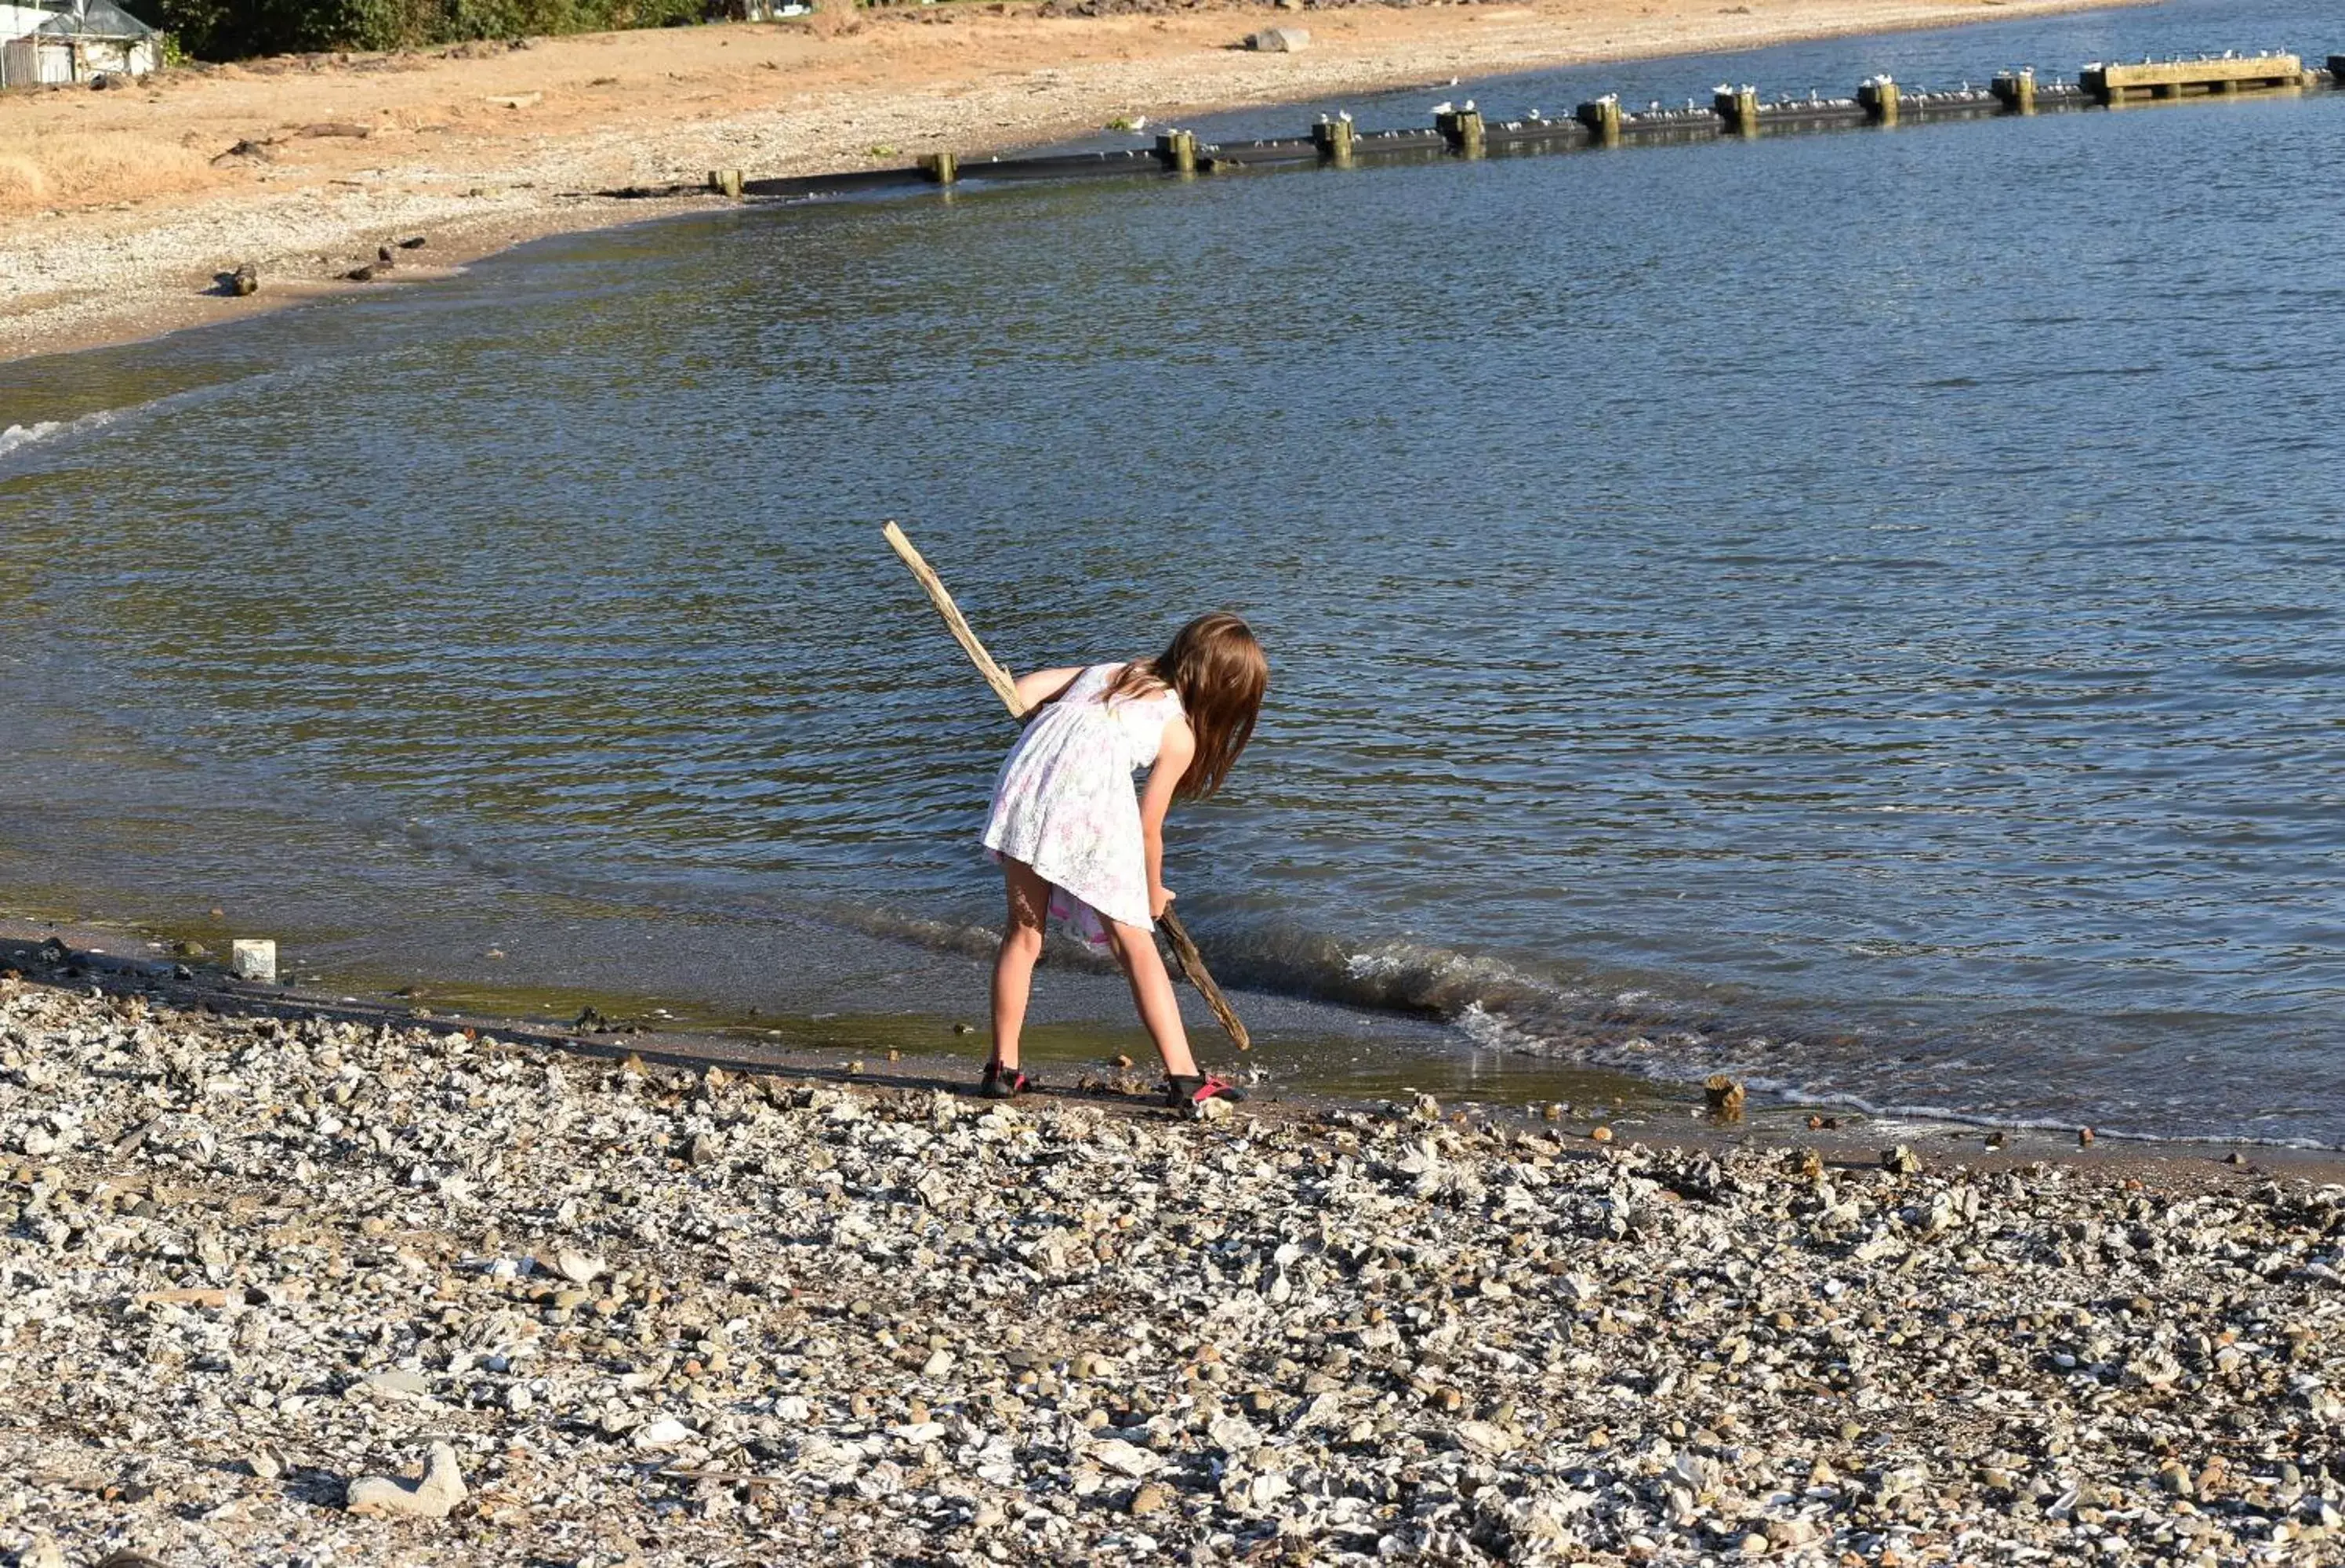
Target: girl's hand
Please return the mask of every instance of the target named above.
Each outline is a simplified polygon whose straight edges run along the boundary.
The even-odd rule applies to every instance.
[[[1156,885],[1151,889],[1150,902],[1152,919],[1162,919],[1176,896],[1172,891],[1161,885]]]

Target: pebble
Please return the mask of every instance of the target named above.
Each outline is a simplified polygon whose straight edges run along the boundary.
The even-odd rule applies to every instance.
[[[574,1250],[564,1250],[557,1253],[554,1270],[563,1278],[581,1286],[592,1284],[607,1271],[607,1264],[601,1259]]]
[[[1510,1563],[2257,1562],[2332,1553],[2345,1509],[2345,1189],[2208,1164],[2101,1177],[2086,1167],[1827,1168],[1795,1148],[1668,1148],[1459,1126],[1434,1102],[1213,1122],[1042,1101],[1005,1115],[949,1093],[613,1062],[439,1029],[195,1015],[0,979],[0,1560],[95,1563],[128,1539],[174,1568],[269,1561],[329,1565],[993,1560]]]

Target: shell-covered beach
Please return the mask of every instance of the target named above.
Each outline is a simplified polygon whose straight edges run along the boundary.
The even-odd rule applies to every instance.
[[[0,982],[0,1538],[17,1563],[624,1563],[1125,1562],[2323,1563],[2340,1550],[2345,1187],[2213,1162],[1964,1166],[1933,1154],[1602,1143],[1535,1122],[1468,1122],[1430,1101],[1191,1119],[1113,1094],[987,1107],[951,1090],[829,1082],[568,1052],[432,1023],[396,1027],[178,996],[168,981],[66,971],[74,956]]]

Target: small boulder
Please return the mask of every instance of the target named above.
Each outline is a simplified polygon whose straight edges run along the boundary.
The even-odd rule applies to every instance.
[[[1258,52],[1295,53],[1309,47],[1310,35],[1306,29],[1292,27],[1274,27],[1261,30],[1248,36],[1245,42],[1247,49]]]

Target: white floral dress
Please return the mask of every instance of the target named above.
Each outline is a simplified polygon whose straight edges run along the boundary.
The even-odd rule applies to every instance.
[[[1124,665],[1089,666],[1030,722],[1000,771],[983,842],[992,859],[1014,859],[1030,866],[1053,886],[1050,913],[1089,946],[1104,946],[1107,935],[1100,917],[1141,929],[1153,928],[1135,772],[1154,764],[1165,724],[1183,712],[1177,694],[1169,691],[1103,701],[1104,690]]]

